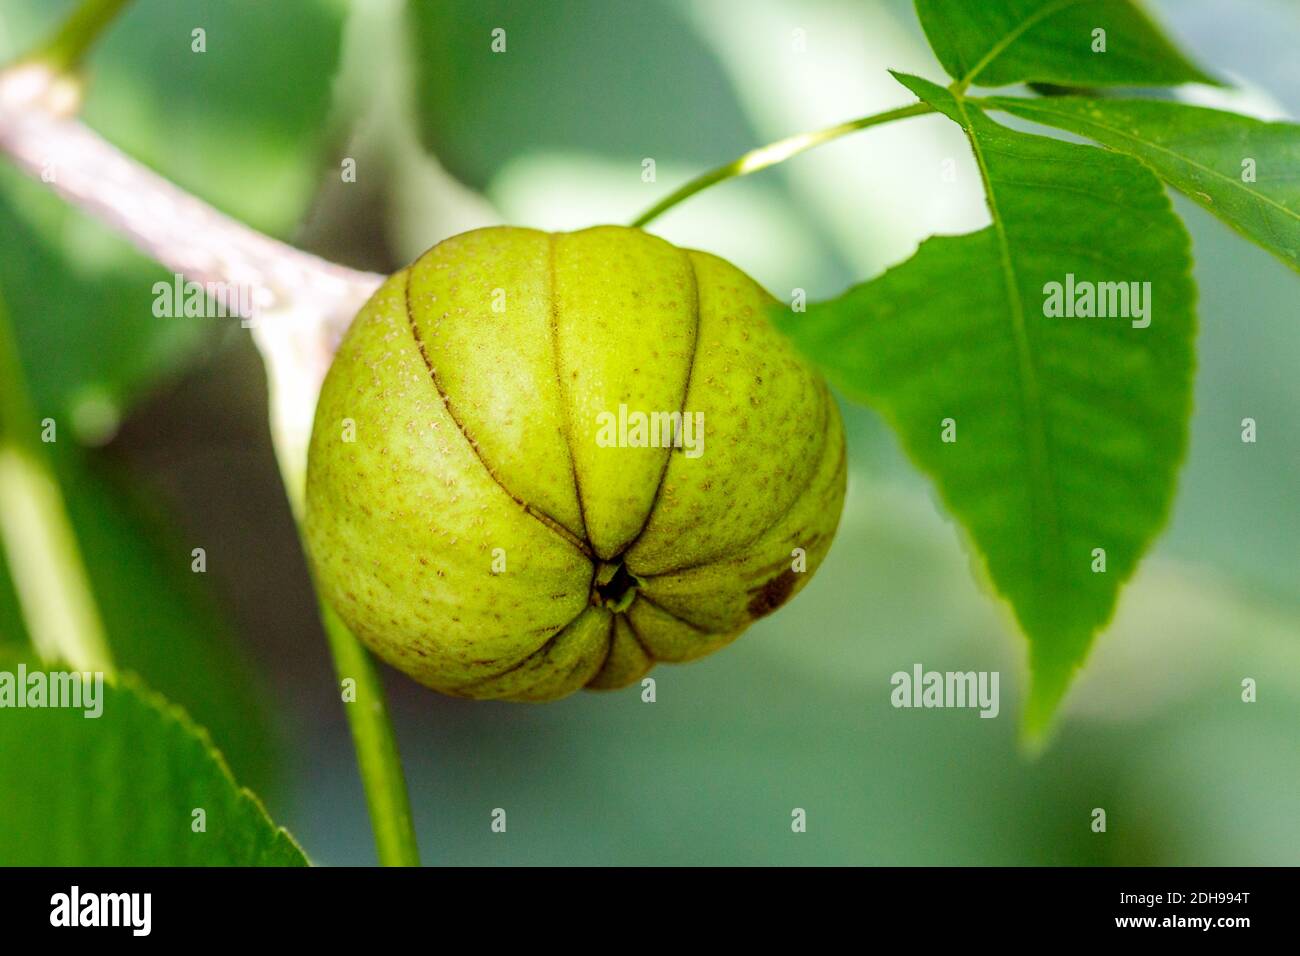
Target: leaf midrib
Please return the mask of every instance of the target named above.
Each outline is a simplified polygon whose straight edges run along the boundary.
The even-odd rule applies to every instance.
[[[1038,514],[1040,500],[1038,494],[1030,494],[1030,512],[1045,529],[1049,545],[1047,549],[1036,549],[1037,564],[1054,583],[1058,580],[1057,556],[1060,550],[1060,538],[1058,522],[1059,507],[1048,461],[1046,429],[1041,406],[1042,399],[1037,370],[1029,344],[1025,314],[1016,271],[1011,259],[1010,246],[983,151],[963,98],[957,94],[954,99],[979,169],[991,215],[993,229],[998,241],[999,263],[1012,307],[1012,332],[1018,359],[1023,413],[1029,437],[1029,463],[1033,487],[1044,490],[1047,514]]]

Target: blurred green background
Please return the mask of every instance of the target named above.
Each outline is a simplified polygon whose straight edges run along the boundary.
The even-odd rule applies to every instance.
[[[1172,523],[1140,570],[1068,701],[1052,749],[1031,761],[1015,745],[1025,650],[1006,613],[977,583],[961,539],[875,415],[846,405],[852,463],[848,504],[831,557],[800,599],[721,653],[689,666],[657,668],[657,703],[643,704],[637,688],[534,706],[447,700],[385,671],[424,858],[429,863],[1300,864],[1300,464],[1298,277],[1189,203],[1177,200],[1193,234],[1201,299],[1195,420]],[[887,67],[941,78],[906,0],[569,0],[565,3],[138,0],[93,56],[86,119],[107,138],[219,207],[269,232],[356,267],[390,271],[448,235],[494,221],[557,229],[629,220],[693,174],[779,137],[908,102]],[[0,279],[39,416],[54,416],[76,440],[50,445],[116,657],[206,725],[235,770],[321,864],[371,864],[374,853],[347,726],[269,440],[262,361],[238,323],[153,317],[151,284],[165,272],[0,163]],[[826,298],[906,257],[925,235],[971,231],[988,221],[974,176],[917,175],[970,155],[957,129],[929,116],[843,139],[774,170],[703,193],[650,227],[669,240],[729,257],[783,299],[796,287]],[[1154,11],[1195,59],[1238,85],[1234,92],[1185,91],[1193,101],[1275,118],[1300,114],[1300,9],[1286,0],[1164,0]],[[918,662],[937,670],[1000,670],[1002,715],[891,709],[889,675]],[[0,14],[0,58],[9,58],[45,35],[69,3],[9,0]],[[22,621],[0,556],[0,642],[22,642]],[[1258,444],[1240,442],[1240,419],[1259,421]],[[192,27],[207,29],[208,53],[189,53]],[[207,549],[207,575],[190,573],[191,548]],[[1092,807],[1107,809],[1108,833],[1090,832]],[[1258,703],[1240,701],[1242,678],[1259,682]],[[807,833],[791,833],[792,808],[808,811]],[[344,157],[357,159],[357,183],[339,181]],[[493,28],[506,29],[507,53],[490,53]],[[508,811],[507,834],[489,830],[496,807]],[[656,160],[657,183],[642,182],[642,159]]]

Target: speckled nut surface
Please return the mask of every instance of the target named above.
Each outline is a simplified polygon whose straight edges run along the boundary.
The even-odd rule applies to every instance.
[[[307,478],[306,540],[319,588],[358,637],[382,658],[437,691],[468,697],[549,701],[584,687],[615,688],[638,680],[657,661],[686,661],[715,651],[792,597],[820,565],[838,524],[845,488],[845,440],[834,398],[762,315],[772,297],[728,262],[625,227],[600,227],[563,235],[499,226],[448,238],[385,283],[356,317],[325,381],[316,415]]]

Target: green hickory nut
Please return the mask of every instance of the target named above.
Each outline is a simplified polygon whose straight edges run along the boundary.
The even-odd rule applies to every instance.
[[[658,661],[685,662],[719,649],[800,590],[823,559],[839,522],[846,482],[844,435],[836,404],[827,387],[764,317],[774,299],[746,275],[715,255],[681,249],[634,228],[602,227],[560,234],[499,226],[447,239],[386,281],[354,319],[323,385],[310,446],[305,519],[307,549],[320,592],[357,636],[382,659],[439,692],[475,698],[551,701],[583,687],[616,688],[637,681]],[[677,412],[682,428],[637,428],[657,412],[660,426]]]

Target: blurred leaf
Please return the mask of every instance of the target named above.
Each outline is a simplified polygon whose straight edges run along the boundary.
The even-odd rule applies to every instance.
[[[191,545],[183,543],[139,490],[97,468],[82,455],[70,451],[54,456],[68,511],[79,540],[114,659],[120,668],[140,674],[151,686],[182,707],[207,729],[240,778],[266,794],[278,779],[274,768],[278,751],[265,683],[202,582],[207,579],[191,573]]]
[[[994,87],[1029,81],[1066,85],[1166,85],[1190,82],[1217,83],[1183,56],[1135,3],[1123,0],[916,0],[917,13],[928,40],[947,73],[962,84]],[[1105,50],[1094,52],[1094,31],[1105,30]]]
[[[1107,151],[1009,131],[928,81],[900,75],[904,84],[966,129],[984,178],[993,225],[969,235],[931,238],[905,263],[800,317],[779,309],[774,318],[845,392],[874,406],[891,422],[916,465],[933,478],[945,503],[971,535],[999,592],[1010,601],[1029,640],[1033,687],[1025,717],[1031,735],[1043,732],[1097,631],[1111,617],[1119,592],[1168,514],[1186,442],[1193,366],[1194,288],[1189,276],[1189,241],[1158,180],[1137,161]],[[1136,329],[1127,318],[1056,318],[1043,315],[1047,282],[1065,283],[1069,273],[1079,282],[1150,282],[1151,323]],[[1106,573],[1092,572],[1094,547],[1106,549]],[[957,441],[941,441],[942,422],[954,419]]]
[[[12,629],[16,635],[25,631],[37,653],[47,658],[62,658],[84,669],[105,669],[111,667],[111,656],[72,526],[68,518],[59,486],[46,454],[46,442],[54,439],[54,421],[34,413],[7,306],[0,294],[0,550],[4,551],[20,624]]]
[[[272,4],[249,0],[217,4],[164,0],[139,0],[114,24],[91,57],[85,119],[106,138],[202,198],[263,231],[287,237],[304,215],[319,179],[343,17],[341,4],[324,0],[285,0]],[[219,321],[154,317],[152,283],[171,277],[124,241],[6,166],[0,172],[0,234],[6,238],[0,273],[26,354],[42,357],[30,370],[32,395],[43,411],[64,413],[82,439],[97,443],[110,435],[122,411],[159,376],[177,367]],[[49,33],[68,8],[25,0],[9,11],[18,37],[2,41],[7,50]],[[191,30],[205,29],[207,53],[191,52]]]
[[[94,457],[78,447],[69,427],[79,414],[75,404],[68,414],[50,394],[62,378],[54,372],[67,355],[42,321],[49,313],[8,286],[9,267],[20,283],[38,245],[18,244],[13,257],[0,257],[0,287],[14,323],[26,380],[43,383],[46,395],[35,400],[35,408],[14,412],[29,420],[18,425],[54,470],[114,658],[122,666],[142,674],[149,683],[186,708],[210,730],[242,778],[266,791],[274,782],[275,741],[262,684],[245,651],[237,645],[209,595],[190,570],[190,547],[175,540],[166,521],[137,489],[93,466]],[[0,644],[28,646],[27,636],[7,568],[0,555]],[[64,296],[55,296],[55,307],[84,307],[87,319],[104,318],[95,308],[94,288],[71,282]],[[37,441],[43,418],[54,418],[58,441],[46,444]],[[185,320],[156,320],[152,321],[178,328]],[[107,292],[115,287],[107,279],[101,288]],[[0,224],[6,211],[0,198]],[[20,284],[25,295],[34,289]]]
[[[286,236],[302,217],[318,181],[343,16],[341,3],[305,0],[269,4],[248,0],[218,4],[140,0],[110,30],[91,58],[86,119],[108,139],[208,201],[266,231]],[[135,398],[212,336],[221,320],[154,317],[152,284],[168,274],[111,232],[6,166],[0,170],[0,284],[5,291],[38,416],[57,419],[63,453],[73,439],[94,443],[109,439]],[[211,730],[243,778],[265,785],[273,770],[265,699],[246,657],[234,647],[209,598],[189,575],[189,547],[162,544],[161,521],[146,516],[139,494],[105,485],[74,451],[55,455],[61,482],[116,658],[193,712]],[[68,8],[27,1],[6,12],[17,34],[0,42],[28,44],[49,31]],[[7,579],[0,589],[0,623],[10,635],[21,630]],[[205,29],[206,53],[191,52],[192,29]]]
[[[91,83],[84,111],[87,122],[115,144],[188,190],[264,232],[286,237],[303,215],[316,188],[328,135],[331,85],[338,62],[344,7],[338,0],[227,0],[221,3],[168,0],[135,0],[90,58]],[[193,52],[192,30],[203,29],[206,52]]]
[[[164,371],[175,367],[198,343],[211,336],[220,320],[154,317],[152,283],[170,278],[161,268],[40,185],[27,181],[10,168],[0,168],[0,233],[6,237],[4,255],[0,257],[0,279],[22,353],[30,357],[26,364],[32,399],[40,415],[53,417],[83,442],[97,443],[111,436],[130,403]]]
[[[90,718],[85,708],[6,707],[0,715],[0,864],[49,866],[148,865],[306,865],[306,859],[289,835],[273,824],[250,791],[240,789],[204,731],[177,708],[129,677],[102,686],[102,714]],[[206,832],[193,832],[194,810],[204,810]],[[15,682],[19,674],[17,660],[0,661]]]
[[[986,100],[987,105],[1042,124],[1064,129],[1144,161],[1157,175],[1248,238],[1274,253],[1293,269],[1300,270],[1300,124],[1266,122],[1233,113],[1164,101],[1062,97],[1048,100],[996,97]],[[1254,179],[1245,181],[1247,160]]]
[[[0,547],[0,653],[23,651],[28,649],[25,627],[5,556],[4,549]]]
[[[426,145],[458,179],[483,190],[504,166],[525,152],[595,153],[625,161],[629,182],[639,182],[643,158],[714,165],[720,157],[752,148],[755,140],[732,93],[729,81],[684,17],[669,4],[568,0],[561,15],[548,4],[490,0],[468,3],[411,1],[407,6],[415,63],[414,80],[420,131]],[[505,52],[493,52],[494,30],[504,30]]]

